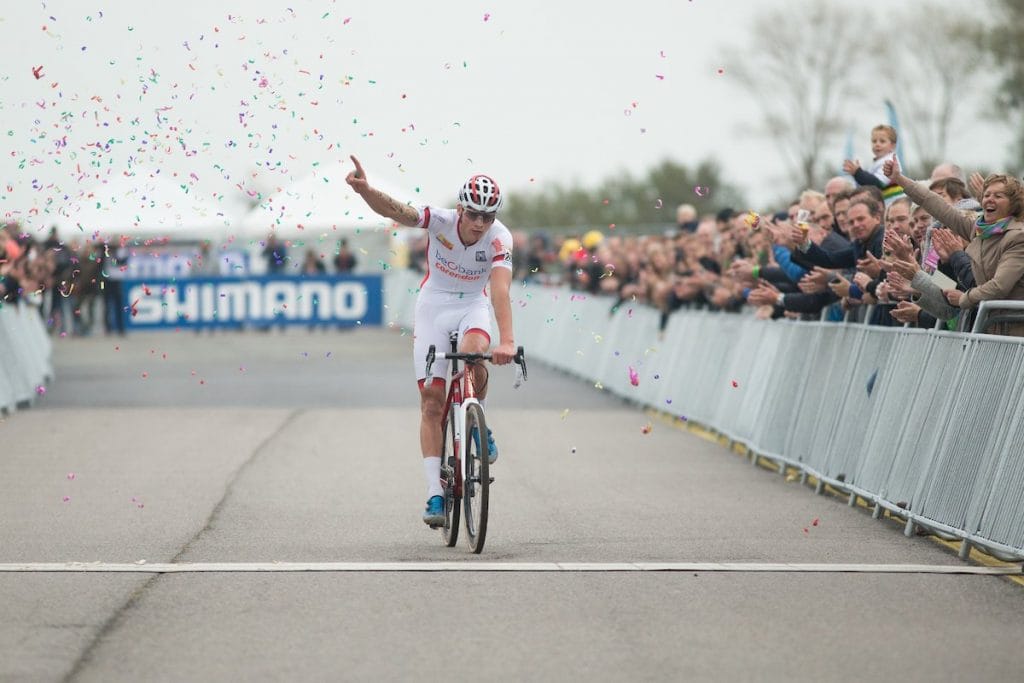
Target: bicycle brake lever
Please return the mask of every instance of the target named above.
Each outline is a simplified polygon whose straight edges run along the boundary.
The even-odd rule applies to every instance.
[[[527,371],[525,359],[524,350],[522,346],[519,346],[514,361],[516,364],[516,377],[514,383],[513,388],[518,389],[523,382],[527,380]]]

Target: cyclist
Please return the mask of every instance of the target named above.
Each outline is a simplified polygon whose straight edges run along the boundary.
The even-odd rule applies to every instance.
[[[444,524],[443,492],[440,477],[442,445],[442,418],[445,400],[446,359],[435,361],[431,386],[425,386],[425,360],[430,344],[440,350],[449,348],[449,331],[459,330],[459,352],[484,354],[491,344],[490,324],[492,308],[498,325],[499,343],[492,352],[492,361],[499,366],[510,363],[515,355],[510,294],[512,278],[512,239],[510,231],[495,217],[503,202],[503,196],[496,182],[487,175],[473,175],[461,187],[454,210],[427,206],[418,209],[401,203],[370,185],[358,158],[351,156],[354,167],[345,180],[376,213],[405,226],[426,229],[428,234],[427,273],[421,283],[415,311],[413,357],[421,404],[420,441],[429,498],[422,518],[431,528]],[[481,405],[487,393],[487,370],[479,364],[473,366],[474,382]],[[497,458],[497,448],[489,428],[487,436],[491,463]]]

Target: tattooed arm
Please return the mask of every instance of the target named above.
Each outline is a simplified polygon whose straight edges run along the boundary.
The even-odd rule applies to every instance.
[[[366,179],[366,175],[360,163],[356,157],[350,156],[356,168],[347,175],[346,181],[364,200],[375,213],[393,220],[402,225],[410,227],[415,227],[419,219],[417,210],[409,205],[403,204],[381,191],[371,187]]]

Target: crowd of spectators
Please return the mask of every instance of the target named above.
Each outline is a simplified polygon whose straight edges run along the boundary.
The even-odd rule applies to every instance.
[[[626,302],[650,305],[662,311],[662,328],[672,312],[687,307],[753,314],[761,318],[850,319],[875,324],[970,330],[971,315],[983,300],[1024,300],[1024,192],[1020,178],[1003,174],[966,176],[956,164],[937,165],[926,182],[906,178],[895,155],[896,130],[879,125],[870,134],[874,161],[866,171],[854,159],[843,162],[845,175],[832,178],[821,188],[808,188],[779,210],[759,212],[724,208],[713,215],[700,216],[691,204],[678,206],[675,226],[658,234],[626,235],[592,229],[579,235],[551,236],[542,231],[514,231],[515,279],[569,285],[574,289],[608,297],[610,310]],[[53,230],[44,242],[35,240],[13,223],[0,230],[0,305],[26,298],[37,304],[53,333],[87,335],[97,329],[97,304],[106,333],[124,333],[127,311],[121,300],[120,284],[128,252],[125,241],[110,243],[101,240],[60,242]],[[270,237],[262,250],[270,274],[283,271],[288,247]],[[351,273],[358,261],[345,240],[340,241],[331,264],[335,273]],[[301,263],[301,273],[316,275],[328,271],[323,256],[309,249]],[[410,267],[425,269],[425,237],[419,234],[409,244]],[[988,331],[1024,337],[1024,321],[1016,322],[1010,314]],[[197,274],[213,264],[206,244],[193,265]]]
[[[675,228],[656,235],[622,235],[595,230],[554,239],[540,233],[517,235],[516,276],[520,280],[568,282],[573,289],[609,297],[612,309],[626,301],[648,304],[662,311],[662,327],[673,310],[692,308],[751,313],[759,317],[866,321],[871,324],[969,330],[979,303],[986,300],[1024,300],[1024,189],[1019,178],[1003,174],[965,176],[956,164],[937,165],[926,182],[904,177],[894,153],[897,132],[886,125],[872,130],[874,163],[868,172],[852,159],[843,164],[848,175],[831,178],[822,188],[808,188],[781,210],[760,212],[723,209],[714,215],[698,216],[692,205],[679,206]],[[1005,311],[1004,320],[987,329],[990,333],[1024,336],[1024,324]]]

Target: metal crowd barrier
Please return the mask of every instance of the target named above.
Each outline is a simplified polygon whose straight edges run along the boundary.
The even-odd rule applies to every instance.
[[[661,339],[657,311],[626,302],[612,315],[610,299],[582,296],[566,289],[514,283],[513,297],[516,337],[531,356],[632,401],[709,427],[748,448],[753,458],[766,458],[817,479],[819,492],[827,485],[873,505],[876,518],[884,509],[905,520],[908,536],[918,526],[961,542],[962,557],[975,545],[1002,559],[1024,559],[1024,374],[1024,339],[947,331],[878,327],[861,324],[756,320],[749,316],[683,310],[673,313]],[[388,320],[407,327],[412,325],[411,301],[419,282],[400,272],[391,279]],[[630,366],[641,376],[638,387],[630,384]]]
[[[0,413],[12,413],[16,408],[31,405],[39,396],[38,388],[52,381],[53,373],[51,357],[52,345],[37,309],[23,302],[15,304],[4,304],[0,309]]]

